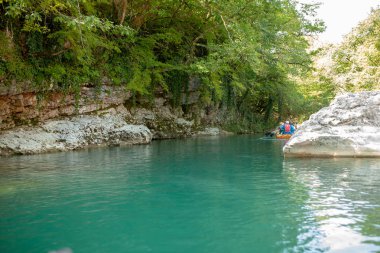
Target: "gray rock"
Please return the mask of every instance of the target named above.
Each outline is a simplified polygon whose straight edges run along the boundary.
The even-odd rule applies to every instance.
[[[189,127],[193,126],[194,122],[193,121],[189,121],[185,119],[181,118],[177,118],[175,121],[176,124],[179,125],[187,127]]]
[[[373,91],[371,92],[350,93],[336,97],[329,107],[324,108],[312,115],[308,121],[304,122],[291,139],[286,144],[283,149],[285,157],[296,156],[319,156],[342,157],[380,157],[380,91]]]
[[[163,105],[166,101],[163,99],[156,99],[156,104],[164,106],[158,106],[150,108],[131,108],[131,115],[126,117],[128,121],[137,124],[141,124],[145,125],[149,128],[153,135],[153,139],[167,139],[176,138],[191,137],[194,133],[197,126],[193,120],[190,121],[182,117],[183,113],[181,109],[174,109],[169,105]]]
[[[152,134],[148,128],[142,125],[128,125],[121,116],[108,114],[102,116],[84,115],[66,119],[48,121],[39,127],[25,128],[17,128],[13,130],[4,132],[0,136],[0,155],[19,154],[31,154],[58,151],[72,150],[94,145],[119,145],[142,144],[149,143],[152,139]]]
[[[213,128],[209,127],[211,128],[206,128],[202,131],[197,132],[197,134],[195,135],[202,136],[216,136],[221,134],[221,132],[219,128]]]
[[[137,108],[133,110],[133,115],[134,121],[139,123],[140,124],[144,124],[146,120],[147,121],[152,121],[156,119],[156,115],[150,110],[143,108]]]

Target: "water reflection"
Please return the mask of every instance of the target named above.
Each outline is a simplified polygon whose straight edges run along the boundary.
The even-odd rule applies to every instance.
[[[283,142],[261,140],[253,136],[234,136],[222,138],[208,138],[160,141],[144,146],[105,148],[53,154],[0,158],[0,252],[47,252],[53,249],[69,247],[75,252],[179,252],[183,253],[204,252],[222,253],[227,252],[241,253],[260,252],[271,253],[290,252],[369,252],[379,250],[380,223],[379,196],[380,185],[379,160],[358,160],[352,159],[330,160],[283,160],[281,151]]]
[[[374,252],[380,250],[380,159],[290,159],[283,162],[284,174],[288,179],[290,187],[296,192],[301,192],[308,195],[304,203],[304,208],[310,211],[310,217],[315,223],[315,231],[311,232],[315,236],[312,241],[321,249],[326,248],[322,251],[333,252]],[[298,238],[301,240],[299,244],[304,244],[305,237],[303,234],[310,234],[306,231]]]

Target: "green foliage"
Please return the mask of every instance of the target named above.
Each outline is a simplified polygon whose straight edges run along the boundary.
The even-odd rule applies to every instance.
[[[310,73],[302,78],[304,79],[297,81],[301,84],[299,88],[300,92],[302,92],[304,99],[300,104],[298,115],[299,120],[303,121],[308,118],[310,114],[317,111],[323,107],[328,106],[328,105],[336,95],[338,90],[336,85],[331,77],[327,77],[322,73],[318,73],[317,75],[313,75],[313,73]]]
[[[380,70],[379,66],[380,62],[380,8],[372,11],[368,18],[362,22],[349,34],[345,38],[339,45],[326,45],[313,52],[314,65],[312,70],[304,75],[302,79],[294,78],[299,85],[299,89],[304,95],[304,101],[299,114],[299,118],[307,118],[311,112],[314,112],[325,106],[327,106],[337,93],[346,92],[356,92],[366,90],[374,90],[380,88]]]
[[[335,51],[333,56],[334,68],[334,73],[331,73],[337,78],[337,84],[343,91],[355,91],[379,89],[380,85],[379,76],[380,78],[380,70],[378,67],[380,63],[380,9],[373,10],[370,16],[356,27],[346,38],[343,42]]]
[[[214,1],[192,0],[138,0],[134,1],[118,0],[66,0],[3,0],[0,9],[2,37],[0,43],[10,50],[1,50],[0,77],[5,80],[20,79],[27,79],[40,86],[41,91],[52,86],[65,90],[78,91],[81,85],[88,83],[98,84],[101,80],[108,79],[115,85],[124,85],[126,89],[143,96],[152,96],[158,88],[170,94],[173,105],[177,106],[181,104],[183,94],[187,92],[190,76],[197,76],[203,81],[200,88],[203,105],[215,105],[226,106],[248,122],[271,122],[296,113],[301,109],[302,98],[296,85],[288,77],[303,74],[311,63],[310,56],[306,51],[308,44],[304,36],[322,31],[325,27],[321,21],[314,19],[316,5],[296,5],[295,1],[287,0],[268,1],[264,0]]]

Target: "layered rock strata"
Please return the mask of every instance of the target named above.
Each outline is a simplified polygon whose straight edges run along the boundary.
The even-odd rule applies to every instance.
[[[324,108],[312,115],[308,121],[304,122],[291,139],[286,144],[283,149],[284,155],[287,157],[297,156],[298,157],[306,156],[321,157],[380,157],[380,91],[374,91],[372,92],[362,92],[353,94],[351,93],[338,96],[328,107]]]
[[[131,97],[131,93],[123,87],[104,84],[99,86],[82,86],[78,94],[70,93],[65,93],[54,87],[44,91],[36,91],[30,83],[18,83],[14,82],[8,86],[0,83],[0,155],[19,154],[30,154],[77,149],[95,145],[115,145],[148,143],[152,139],[182,138],[203,135],[214,135],[226,133],[216,128],[210,131],[204,126],[219,125],[222,117],[212,110],[207,110],[198,107],[199,92],[198,88],[201,82],[196,78],[190,78],[187,94],[181,94],[180,106],[174,108],[170,102],[170,97],[158,91],[157,97],[152,100],[141,98]]]
[[[6,130],[23,125],[34,124],[58,117],[64,117],[95,112],[104,109],[121,105],[132,96],[129,91],[128,93],[123,87],[114,87],[104,85],[100,87],[81,87],[80,93],[76,95],[72,93],[65,94],[64,92],[55,91],[37,92],[32,90],[28,90],[29,85],[24,87],[16,84],[8,86],[0,85],[0,130]]]

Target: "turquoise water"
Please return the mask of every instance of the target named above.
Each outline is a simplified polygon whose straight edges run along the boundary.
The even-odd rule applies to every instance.
[[[223,137],[160,141],[154,142],[150,145],[127,147],[103,148],[74,152],[0,158],[0,252],[46,252],[68,247],[75,253],[138,252],[174,252],[178,253],[215,252],[265,252],[380,252],[380,159],[298,159],[284,160],[281,152],[283,141],[262,140],[255,136]]]

